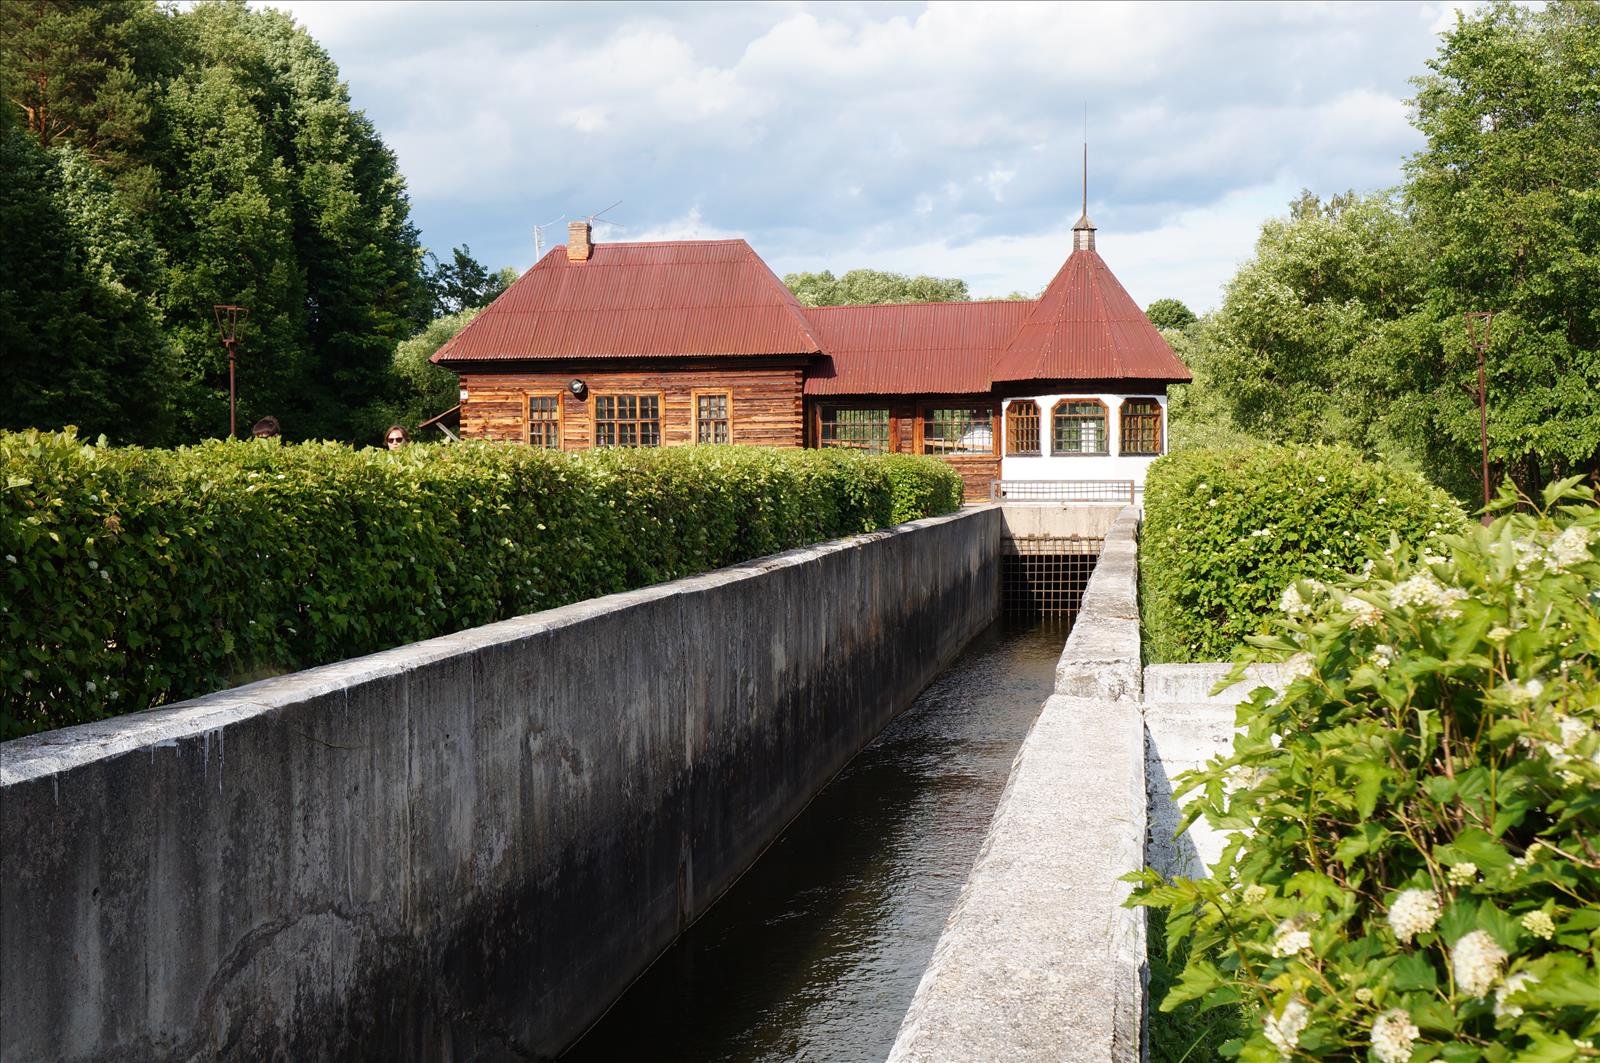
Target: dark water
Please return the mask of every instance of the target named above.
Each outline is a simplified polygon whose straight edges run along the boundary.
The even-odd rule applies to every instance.
[[[973,863],[1022,740],[1053,685],[1055,664],[1065,642],[1066,622],[1000,622],[975,639],[962,656],[836,778],[734,887],[652,967],[563,1060],[801,1061],[883,1061],[946,921]]]

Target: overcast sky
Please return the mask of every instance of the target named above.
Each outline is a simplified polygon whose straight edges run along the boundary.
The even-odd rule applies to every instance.
[[[1139,303],[1176,295],[1199,312],[1212,306],[1260,227],[1304,186],[1322,194],[1397,185],[1403,159],[1422,145],[1405,103],[1455,12],[1451,2],[1355,4],[652,3],[648,5],[275,0],[323,43],[401,164],[425,244],[441,253],[464,242],[485,265],[527,268],[535,259],[532,226],[549,223],[550,242],[564,239],[565,223],[618,202],[597,238],[625,240],[744,236],[777,272],[866,267],[964,277],[978,297],[1041,289],[1068,255],[1068,231],[1079,212],[1083,111],[1088,108],[1089,214],[1099,228],[1099,251]]]

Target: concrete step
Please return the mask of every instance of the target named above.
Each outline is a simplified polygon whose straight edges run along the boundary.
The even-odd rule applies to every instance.
[[[1264,685],[1282,691],[1304,667],[1297,664],[1254,664],[1247,666],[1245,679],[1213,694],[1213,688],[1229,674],[1233,667],[1228,661],[1147,665],[1144,670],[1143,695],[1145,703],[1220,703],[1232,705],[1245,698],[1255,688]]]

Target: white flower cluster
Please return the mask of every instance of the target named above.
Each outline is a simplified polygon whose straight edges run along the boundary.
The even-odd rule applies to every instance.
[[[1468,595],[1460,588],[1443,586],[1431,573],[1423,572],[1414,575],[1394,587],[1390,595],[1390,601],[1396,608],[1410,605],[1428,609],[1445,618],[1452,618],[1460,615],[1460,610],[1454,606]]]
[[[1243,890],[1242,899],[1247,904],[1257,904],[1266,899],[1267,893],[1265,888],[1258,884],[1252,884]]]
[[[1353,614],[1351,622],[1352,627],[1369,627],[1378,625],[1383,618],[1383,613],[1380,607],[1368,601],[1351,596],[1346,596],[1341,603],[1342,609]]]
[[[1551,568],[1558,571],[1566,569],[1589,560],[1589,544],[1591,540],[1591,533],[1588,528],[1575,525],[1568,527],[1551,542],[1546,555]]]
[[[1536,982],[1536,978],[1529,972],[1521,971],[1507,977],[1501,986],[1494,991],[1494,1014],[1497,1019],[1515,1018],[1524,1012],[1521,1006],[1506,1003],[1508,997]]]
[[[1521,924],[1531,935],[1542,940],[1551,940],[1555,931],[1555,926],[1552,918],[1547,912],[1540,910],[1535,910],[1523,916]]]
[[[1420,1029],[1412,1022],[1408,1013],[1400,1009],[1390,1009],[1381,1014],[1372,1024],[1370,1036],[1374,1056],[1382,1063],[1405,1063],[1410,1057],[1415,1040],[1420,1036]]]
[[[1285,1004],[1282,1014],[1275,1017],[1269,1014],[1264,1022],[1264,1033],[1268,1040],[1276,1047],[1284,1058],[1288,1058],[1298,1043],[1298,1038],[1310,1021],[1310,1010],[1301,998],[1292,998]]]
[[[1280,922],[1276,928],[1272,949],[1273,956],[1279,958],[1289,957],[1311,948],[1311,937],[1309,931],[1304,929],[1305,921],[1304,916],[1295,916]]]
[[[1452,963],[1456,983],[1465,992],[1474,997],[1483,997],[1499,977],[1502,966],[1508,955],[1486,931],[1478,930],[1466,934],[1455,943],[1452,949]]]
[[[1476,881],[1478,869],[1475,863],[1469,862],[1463,862],[1450,868],[1447,874],[1447,878],[1450,884],[1457,886],[1468,885]]]
[[[1291,584],[1282,594],[1279,604],[1280,609],[1291,616],[1306,615],[1311,611],[1310,605],[1304,601],[1295,585]]]
[[[1402,892],[1390,907],[1387,919],[1397,939],[1402,942],[1409,942],[1416,936],[1432,929],[1441,915],[1441,905],[1434,891],[1421,889],[1409,889]]]
[[[1380,644],[1374,647],[1372,660],[1374,665],[1381,670],[1386,669],[1392,664],[1396,651],[1393,646],[1386,644]]]

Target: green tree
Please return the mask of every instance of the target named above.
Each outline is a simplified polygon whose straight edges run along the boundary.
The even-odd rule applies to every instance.
[[[1161,330],[1181,330],[1197,322],[1197,316],[1181,300],[1173,298],[1163,298],[1155,301],[1146,309],[1146,315],[1154,326]]]
[[[32,133],[15,130],[0,134],[0,349],[5,352],[5,372],[0,375],[0,429],[75,424],[90,438],[103,433],[119,443],[161,443],[170,438],[167,420],[170,356],[154,294],[159,281],[160,253],[118,198],[109,182],[83,153],[68,145],[45,151]]]
[[[924,275],[911,276],[898,273],[865,269],[853,269],[836,278],[831,272],[786,274],[783,280],[803,305],[816,307],[850,305],[965,301],[971,299],[965,280]]]
[[[391,369],[394,346],[414,330],[422,257],[397,163],[366,117],[353,109],[333,61],[290,17],[273,10],[253,11],[240,2],[201,2],[186,12],[136,0],[91,4],[33,0],[8,6],[0,37],[7,121],[16,121],[43,146],[73,145],[115,183],[123,203],[160,249],[162,264],[150,280],[173,355],[174,386],[167,391],[179,440],[219,434],[227,423],[227,367],[212,318],[213,303],[241,303],[252,310],[240,347],[240,404],[245,421],[269,411],[281,417],[290,436],[367,437],[399,390]],[[36,259],[17,263],[18,275],[45,275],[53,267]],[[62,363],[95,357],[70,343],[55,352]],[[50,247],[18,238],[18,246],[46,256]]]
[[[451,262],[440,262],[431,251],[424,255],[423,284],[429,300],[429,318],[453,315],[465,310],[487,306],[517,278],[516,270],[509,266],[492,273],[472,256],[468,244],[452,248]]]
[[[1487,360],[1490,458],[1531,490],[1570,471],[1600,475],[1600,53],[1600,5],[1590,0],[1559,0],[1538,11],[1503,3],[1460,21],[1417,84],[1416,125],[1428,138],[1427,147],[1408,162],[1406,196],[1425,248],[1429,293],[1411,328],[1426,384],[1416,404],[1442,457],[1457,466],[1473,467],[1479,441],[1475,355],[1466,340],[1462,311],[1498,310]]]
[[[413,429],[421,422],[456,405],[458,401],[459,379],[455,373],[430,363],[431,356],[470,322],[479,313],[479,308],[470,308],[434,319],[425,329],[396,346],[392,365],[402,388],[402,396],[390,409],[390,420]]]
[[[1200,337],[1205,348],[1197,357],[1235,425],[1247,433],[1279,442],[1345,442],[1372,454],[1396,449],[1387,416],[1406,380],[1397,377],[1396,345],[1385,338],[1385,330],[1423,297],[1423,264],[1414,229],[1389,195],[1337,196],[1325,203],[1307,191],[1291,205],[1290,216],[1265,223],[1253,255],[1227,285],[1223,304]]]

